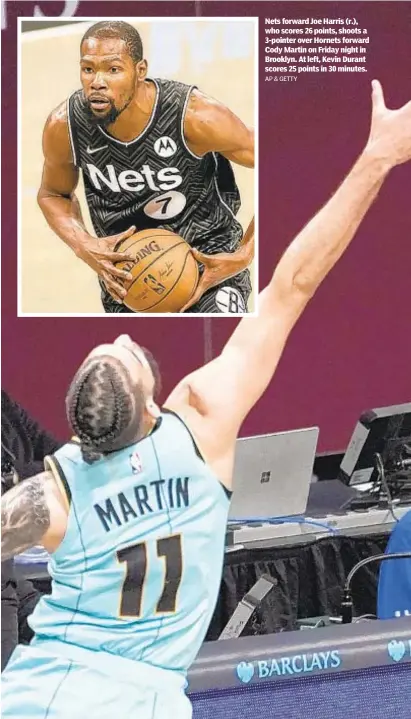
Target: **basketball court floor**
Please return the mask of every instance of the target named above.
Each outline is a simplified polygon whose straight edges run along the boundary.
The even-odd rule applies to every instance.
[[[79,87],[79,41],[89,24],[80,22],[43,30],[23,31],[21,37],[21,86],[20,207],[19,276],[20,288],[20,313],[35,313],[84,314],[103,313],[96,274],[70,250],[49,228],[37,204],[36,196],[40,184],[43,160],[41,141],[43,128],[49,113]],[[197,21],[192,18],[172,20],[132,21],[141,33],[151,76],[178,80],[192,84],[224,103],[248,125],[255,126],[255,34],[253,20]],[[256,208],[254,193],[254,171],[235,165],[234,169],[242,200],[239,219],[245,229]],[[77,192],[88,229],[93,234],[81,184]],[[253,311],[252,299],[248,310]]]

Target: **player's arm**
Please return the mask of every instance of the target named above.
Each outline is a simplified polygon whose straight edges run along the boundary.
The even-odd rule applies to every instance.
[[[51,113],[46,123],[43,134],[43,143],[44,163],[41,184],[38,194],[38,203],[49,226],[77,255],[102,277],[108,289],[117,300],[121,301],[127,291],[115,279],[131,279],[129,273],[116,267],[113,263],[126,260],[133,261],[132,257],[114,250],[117,243],[135,232],[135,227],[109,238],[95,238],[88,233],[82,217],[80,205],[75,193],[79,178],[78,168],[74,164],[70,142],[66,106],[66,102]]]
[[[200,157],[210,152],[218,152],[230,160],[245,167],[254,168],[254,129],[246,126],[234,113],[221,103],[198,90],[193,90],[189,100],[184,121],[184,132],[187,143],[191,151]]]
[[[56,483],[51,471],[45,471],[29,479],[25,480],[4,494],[1,499],[1,548],[2,560],[12,557],[36,545],[42,545],[49,551],[54,551],[63,538],[67,527],[68,510],[66,501]]]
[[[374,82],[372,126],[369,139],[365,149],[348,175],[334,195],[291,243],[279,263],[269,284],[259,296],[259,316],[255,318],[243,318],[219,357],[184,380],[189,392],[190,402],[199,409],[193,421],[200,436],[207,436],[207,426],[213,427],[214,456],[232,443],[246,415],[262,395],[273,376],[291,330],[318,287],[348,247],[366,213],[391,169],[396,165],[411,159],[411,102],[395,112],[386,109],[380,84]],[[217,450],[215,441],[220,443]]]
[[[79,178],[79,170],[74,164],[70,142],[65,102],[51,113],[47,120],[43,133],[43,146],[44,162],[41,183],[38,193],[38,203],[50,227],[78,255],[80,248],[87,240],[89,236],[82,217],[80,205],[75,193]]]
[[[209,255],[205,254],[194,248],[191,249],[192,254],[198,262],[204,265],[204,270],[199,282],[193,294],[190,299],[182,308],[179,312],[184,312],[198,301],[207,290],[222,283],[225,280],[234,277],[249,266],[254,258],[255,236],[254,216],[249,225],[237,250],[231,253],[226,252]]]
[[[223,426],[230,437],[236,435],[241,424],[248,413],[264,392],[272,378],[282,354],[287,338],[299,317],[322,281],[348,246],[365,213],[372,203],[385,177],[384,164],[366,152],[360,158],[333,197],[305,227],[289,246],[276,268],[269,284],[259,295],[259,317],[242,319],[220,355],[206,366],[193,373],[187,380],[193,393],[204,398],[207,408],[207,415]]]
[[[254,130],[248,127],[230,110],[219,102],[205,95],[198,90],[194,90],[191,94],[186,113],[184,125],[185,138],[190,150],[200,157],[210,152],[217,152],[233,162],[250,168],[254,168]],[[188,303],[181,309],[182,313],[198,301],[207,290],[238,274],[250,265],[254,257],[254,220],[252,220],[238,249],[232,253],[220,253],[213,255],[207,255],[194,249],[193,253],[198,262],[204,265],[204,271],[195,292]]]

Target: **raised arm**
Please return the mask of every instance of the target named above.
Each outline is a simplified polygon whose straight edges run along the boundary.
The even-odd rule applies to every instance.
[[[186,388],[189,405],[199,408],[198,427],[202,435],[207,436],[207,423],[214,428],[213,437],[218,439],[222,450],[233,441],[245,417],[263,393],[273,376],[291,330],[318,287],[349,245],[364,216],[374,200],[382,184],[393,167],[411,159],[411,101],[399,110],[391,111],[385,107],[381,86],[374,81],[371,131],[366,147],[349,174],[334,195],[293,241],[282,257],[269,284],[259,296],[259,317],[242,319],[219,357],[186,378],[178,389]],[[184,404],[183,393],[171,395],[171,403]],[[213,452],[219,452],[214,444]]]
[[[1,557],[3,561],[37,545],[42,545],[49,551],[54,551],[63,537],[66,529],[68,511],[66,501],[59,489],[51,471],[46,471],[24,481],[5,493],[1,499]]]

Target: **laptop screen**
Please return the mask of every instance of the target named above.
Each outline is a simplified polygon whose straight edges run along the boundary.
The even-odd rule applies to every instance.
[[[306,509],[319,432],[317,427],[238,439],[236,446],[233,493],[229,515],[229,519],[272,518],[303,515]]]

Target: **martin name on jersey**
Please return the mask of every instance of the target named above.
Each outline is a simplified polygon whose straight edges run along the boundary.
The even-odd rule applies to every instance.
[[[130,142],[123,142],[109,135],[105,129],[91,122],[82,90],[75,92],[68,100],[69,130],[74,162],[82,170],[87,200],[93,225],[97,236],[108,236],[126,230],[134,223],[138,230],[161,227],[177,233],[193,246],[209,253],[233,251],[238,247],[243,234],[241,225],[236,218],[241,202],[232,167],[229,161],[218,153],[211,152],[202,157],[195,155],[188,146],[184,134],[184,120],[189,98],[194,88],[177,82],[153,78],[157,94],[151,116],[146,127],[140,135]]]
[[[164,479],[153,480],[146,484],[137,484],[126,493],[120,492],[116,495],[94,504],[94,509],[106,533],[116,526],[128,523],[130,519],[136,519],[140,516],[158,511],[164,511],[166,506],[170,509],[178,509],[189,507],[190,503],[189,485],[190,477],[173,477],[166,480]]]

